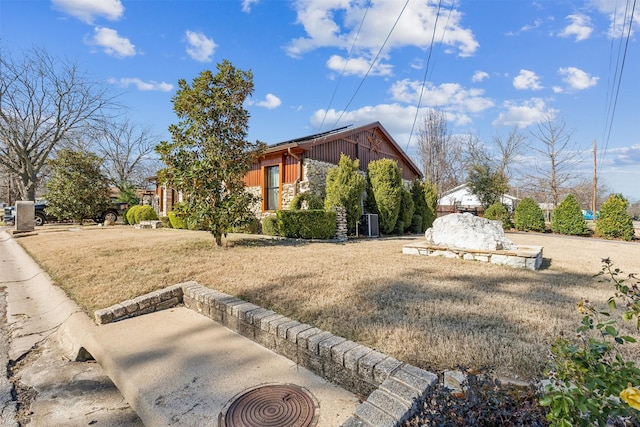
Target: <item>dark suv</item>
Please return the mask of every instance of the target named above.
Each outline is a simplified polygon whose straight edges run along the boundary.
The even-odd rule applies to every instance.
[[[95,213],[92,219],[97,223],[103,223],[107,220],[111,221],[115,223],[120,215],[121,217],[128,207],[128,204],[124,202],[112,202],[112,206],[103,211],[100,211]],[[57,218],[46,214],[45,210],[46,206],[46,201],[44,201],[35,203],[35,226],[41,226],[47,222],[59,221]],[[5,207],[3,219],[5,225],[15,225],[15,206]]]

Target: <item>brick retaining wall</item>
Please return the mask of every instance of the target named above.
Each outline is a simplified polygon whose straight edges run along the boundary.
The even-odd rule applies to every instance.
[[[329,381],[339,385],[366,400],[358,406],[354,414],[344,423],[342,427],[396,427],[416,411],[416,399],[425,395],[428,388],[437,382],[437,375],[397,360],[370,348],[284,316],[229,295],[205,287],[193,281],[179,284],[135,298],[94,312],[97,324],[105,324],[172,307],[182,303],[188,308],[198,312],[306,368]]]

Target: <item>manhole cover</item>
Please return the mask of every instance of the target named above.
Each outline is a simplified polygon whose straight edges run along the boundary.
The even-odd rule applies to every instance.
[[[244,393],[233,400],[225,413],[221,414],[221,427],[314,427],[317,421],[316,414],[316,401],[304,388],[294,385],[281,384],[283,385],[266,385],[258,387]]]

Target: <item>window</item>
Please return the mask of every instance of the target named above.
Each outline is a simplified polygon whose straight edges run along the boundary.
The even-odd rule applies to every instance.
[[[264,193],[266,198],[265,203],[266,210],[277,210],[279,207],[279,188],[280,184],[279,173],[279,166],[272,166],[266,168],[265,187],[265,191]]]

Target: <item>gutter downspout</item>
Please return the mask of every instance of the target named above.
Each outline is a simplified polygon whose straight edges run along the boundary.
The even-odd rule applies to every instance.
[[[291,151],[291,147],[288,147],[287,150],[288,154],[297,160],[298,160],[299,164],[299,168],[298,179],[297,177],[294,183],[294,196],[298,195],[299,185],[302,179],[303,166],[303,162],[301,158],[296,155]]]

